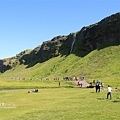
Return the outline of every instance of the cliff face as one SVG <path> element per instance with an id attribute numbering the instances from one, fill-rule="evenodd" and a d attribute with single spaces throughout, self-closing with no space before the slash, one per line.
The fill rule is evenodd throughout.
<path id="1" fill-rule="evenodd" d="M 13 68 L 8 64 L 3 64 L 6 62 L 4 60 L 0 60 L 0 72 L 2 73 L 6 71 L 7 70 Z"/>
<path id="2" fill-rule="evenodd" d="M 56 37 L 55 37 L 51 40 L 43 42 L 43 43 L 42 45 L 37 47 L 33 50 L 32 50 L 30 54 L 26 55 L 23 55 L 20 59 L 20 60 L 21 65 L 23 62 L 21 62 L 22 61 L 24 61 L 24 64 L 25 64 L 29 65 L 27 66 L 30 67 L 39 62 L 43 62 L 53 57 L 55 57 L 59 55 L 60 53 L 60 48 L 64 43 L 65 40 L 66 42 L 67 36 L 58 36 Z"/>
<path id="3" fill-rule="evenodd" d="M 84 56 L 93 50 L 97 49 L 101 49 L 108 46 L 113 45 L 120 45 L 120 13 L 117 13 L 106 18 L 95 24 L 85 27 L 84 27 L 79 31 L 78 31 L 75 33 L 71 33 L 67 36 L 59 36 L 55 37 L 51 40 L 45 41 L 42 45 L 37 47 L 33 50 L 30 52 L 22 52 L 15 57 L 2 60 L 0 60 L 0 71 L 3 72 L 14 67 L 18 64 L 25 64 L 29 66 L 27 67 L 30 67 L 39 62 L 43 62 L 48 60 L 53 57 L 55 57 L 59 55 L 68 55 L 72 53 L 77 55 L 81 57 Z M 73 43 L 74 41 L 74 45 Z M 16 62 L 13 62 L 14 61 Z"/>
<path id="4" fill-rule="evenodd" d="M 120 44 L 120 13 L 116 13 L 118 14 L 115 14 L 106 18 L 95 24 L 91 25 L 87 27 L 84 27 L 78 32 L 77 37 L 78 44 L 82 43 L 82 50 L 87 51 L 91 51 L 95 49 L 99 49 L 104 46 L 104 47 L 107 46 L 115 44 Z M 81 49 L 80 47 L 79 49 Z"/>

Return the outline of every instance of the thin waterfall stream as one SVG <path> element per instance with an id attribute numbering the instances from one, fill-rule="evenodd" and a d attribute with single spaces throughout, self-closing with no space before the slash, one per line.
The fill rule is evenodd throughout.
<path id="1" fill-rule="evenodd" d="M 76 39 L 76 34 L 74 34 L 73 37 L 73 41 L 71 46 L 70 53 L 72 53 L 73 47 L 75 43 Z"/>

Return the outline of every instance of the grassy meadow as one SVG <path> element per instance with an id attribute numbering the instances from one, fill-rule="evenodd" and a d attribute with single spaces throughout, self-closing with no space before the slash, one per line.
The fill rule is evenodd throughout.
<path id="1" fill-rule="evenodd" d="M 120 45 L 118 46 L 110 46 L 106 48 L 98 50 L 95 50 L 83 57 L 80 57 L 75 54 L 71 54 L 67 56 L 63 56 L 61 55 L 57 57 L 51 59 L 43 63 L 38 63 L 33 66 L 28 68 L 27 65 L 18 65 L 9 70 L 2 74 L 0 74 L 0 120 L 108 120 L 106 119 L 113 120 L 118 120 L 120 117 L 120 106 L 119 108 L 120 102 L 120 61 L 119 63 L 120 57 Z M 84 76 L 86 81 L 91 82 L 98 79 L 105 84 L 106 89 L 107 85 L 111 85 L 113 89 L 112 93 L 113 95 L 112 100 L 106 99 L 107 90 L 105 89 L 102 89 L 100 93 L 96 93 L 94 88 L 78 88 L 73 81 L 66 81 L 62 78 L 67 76 L 72 77 L 76 76 L 77 77 Z M 28 91 L 32 89 L 36 89 L 40 89 L 38 93 L 28 93 Z M 58 85 L 58 80 L 54 80 L 54 78 L 58 78 L 61 83 L 60 88 Z M 115 89 L 117 86 L 118 90 Z"/>
<path id="2" fill-rule="evenodd" d="M 120 100 L 120 91 L 115 91 L 115 90 L 112 92 L 113 96 L 113 100 L 106 99 L 106 90 L 101 90 L 101 92 L 99 93 L 95 93 L 95 89 L 93 87 L 92 89 L 86 88 L 79 88 L 75 87 L 73 88 L 67 88 L 60 86 L 62 87 L 54 88 L 45 88 L 39 89 L 39 93 L 28 93 L 28 89 L 24 89 L 0 90 L 0 120 L 97 120 L 108 120 L 106 119 L 113 120 L 118 120 L 120 117 L 119 110 L 120 112 L 120 106 L 119 108 Z"/>

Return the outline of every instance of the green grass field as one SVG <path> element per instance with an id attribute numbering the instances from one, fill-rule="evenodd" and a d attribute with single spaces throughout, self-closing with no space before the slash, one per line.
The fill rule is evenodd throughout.
<path id="1" fill-rule="evenodd" d="M 110 46 L 106 48 L 98 50 L 95 50 L 83 57 L 80 57 L 74 54 L 71 54 L 67 56 L 59 56 L 51 59 L 43 63 L 38 63 L 31 67 L 27 68 L 27 65 L 18 65 L 10 70 L 9 70 L 2 74 L 0 74 L 0 120 L 109 120 L 118 120 L 120 117 L 120 85 L 120 61 L 119 63 L 120 57 L 120 45 L 118 46 Z M 85 80 L 89 82 L 93 82 L 93 80 L 100 80 L 105 83 L 105 87 L 110 84 L 114 90 L 112 92 L 113 96 L 112 100 L 107 100 L 106 97 L 107 92 L 104 88 L 100 93 L 95 93 L 95 89 L 83 88 L 77 88 L 76 84 L 71 81 L 64 81 L 63 78 L 67 76 L 72 77 L 76 76 L 80 77 L 81 75 L 85 77 Z M 36 88 L 40 89 L 38 93 L 27 93 L 31 89 L 36 89 Z M 55 78 L 59 78 L 61 84 L 60 88 L 58 85 L 58 81 L 52 80 Z M 118 89 L 118 91 L 115 90 L 116 86 Z M 40 80 L 41 77 L 45 80 Z M 46 80 L 47 77 L 51 80 Z M 25 78 L 25 80 L 21 79 Z M 29 79 L 32 78 L 32 80 Z"/>
<path id="2" fill-rule="evenodd" d="M 120 117 L 119 110 L 120 112 L 120 106 L 119 108 L 120 100 L 120 91 L 117 91 L 113 90 L 112 95 L 113 93 L 113 97 L 112 100 L 106 99 L 106 95 L 107 91 L 102 89 L 100 93 L 95 93 L 95 89 L 93 87 L 92 89 L 88 88 L 77 88 L 76 85 L 70 82 L 65 82 L 61 81 L 61 85 L 59 88 L 57 82 L 49 82 L 48 86 L 45 81 L 39 83 L 34 81 L 29 83 L 28 81 L 18 82 L 20 81 L 14 81 L 12 87 L 11 85 L 8 81 L 1 87 L 0 94 L 0 120 L 108 120 L 106 119 L 113 120 L 118 120 Z M 39 92 L 37 93 L 28 93 L 28 89 L 25 89 L 27 85 L 27 88 L 31 88 L 39 87 Z M 17 87 L 20 88 L 20 85 L 24 85 L 23 89 L 16 89 L 15 86 L 19 86 Z M 9 83 L 9 88 L 11 87 L 11 89 L 7 89 L 6 89 Z M 47 86 L 43 88 L 42 86 Z"/>

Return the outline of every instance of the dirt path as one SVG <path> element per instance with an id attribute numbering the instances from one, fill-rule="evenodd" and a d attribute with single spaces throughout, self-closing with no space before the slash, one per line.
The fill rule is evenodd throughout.
<path id="1" fill-rule="evenodd" d="M 81 81 L 74 81 L 79 88 L 81 86 L 78 86 L 78 82 L 79 82 L 80 85 L 82 82 L 82 87 L 86 87 L 89 86 L 89 83 L 84 80 Z"/>

